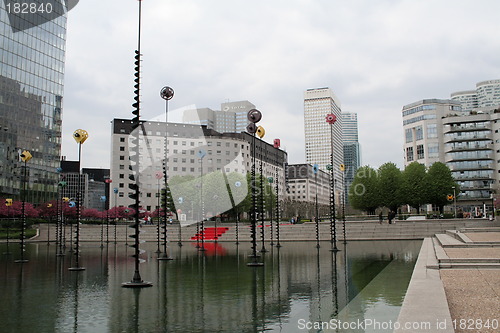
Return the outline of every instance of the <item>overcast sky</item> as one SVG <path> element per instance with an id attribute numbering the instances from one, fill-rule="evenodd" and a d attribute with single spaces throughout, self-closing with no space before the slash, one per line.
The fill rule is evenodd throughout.
<path id="1" fill-rule="evenodd" d="M 308 88 L 330 87 L 341 101 L 342 112 L 357 112 L 362 153 L 362 164 L 377 167 L 388 161 L 403 166 L 402 106 L 427 98 L 449 98 L 451 92 L 474 89 L 478 81 L 500 78 L 500 0 L 414 0 L 402 1 L 390 0 L 364 1 L 308 0 L 143 0 L 142 5 L 142 119 L 151 119 L 164 113 L 164 102 L 159 96 L 160 89 L 167 85 L 176 90 L 169 106 L 171 110 L 192 106 L 219 109 L 222 102 L 249 100 L 263 113 L 262 125 L 266 130 L 266 142 L 281 137 L 282 147 L 288 151 L 290 164 L 305 162 L 303 118 L 303 92 Z M 89 138 L 83 146 L 83 166 L 109 168 L 111 123 L 112 118 L 131 118 L 133 97 L 133 58 L 137 43 L 138 0 L 82 0 L 68 15 L 68 22 L 62 152 L 70 160 L 77 160 L 77 146 L 71 136 L 78 127 L 89 131 Z M 181 119 L 173 113 L 171 119 Z"/>

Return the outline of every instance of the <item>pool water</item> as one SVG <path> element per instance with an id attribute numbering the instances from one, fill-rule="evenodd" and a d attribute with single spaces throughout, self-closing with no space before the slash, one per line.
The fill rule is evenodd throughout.
<path id="1" fill-rule="evenodd" d="M 78 272 L 68 271 L 75 259 L 68 250 L 65 256 L 56 256 L 56 245 L 43 243 L 28 244 L 25 256 L 30 262 L 22 264 L 13 262 L 20 257 L 18 244 L 10 244 L 11 255 L 0 254 L 0 331 L 20 333 L 29 332 L 243 332 L 391 332 L 359 323 L 386 323 L 397 319 L 422 241 L 352 241 L 345 245 L 339 242 L 339 252 L 333 253 L 329 242 L 323 242 L 318 250 L 315 242 L 285 242 L 281 248 L 265 245 L 269 252 L 263 254 L 257 259 L 265 264 L 261 267 L 248 267 L 251 252 L 250 243 L 206 243 L 207 252 L 198 251 L 196 243 L 170 244 L 170 255 L 174 260 L 158 262 L 155 243 L 142 243 L 144 263 L 140 265 L 141 278 L 154 284 L 149 288 L 135 289 L 123 288 L 121 284 L 132 279 L 134 272 L 133 248 L 118 244 L 81 243 L 80 265 L 86 270 Z M 5 244 L 0 244 L 0 253 L 6 252 Z"/>

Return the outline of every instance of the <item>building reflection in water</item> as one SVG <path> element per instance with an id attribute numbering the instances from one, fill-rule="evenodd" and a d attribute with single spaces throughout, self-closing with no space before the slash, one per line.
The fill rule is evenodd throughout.
<path id="1" fill-rule="evenodd" d="M 154 287 L 137 291 L 121 288 L 121 282 L 133 272 L 134 266 L 126 247 L 119 244 L 109 250 L 100 248 L 98 243 L 84 243 L 82 253 L 88 270 L 80 275 L 71 275 L 67 270 L 71 261 L 70 256 L 57 257 L 55 247 L 44 247 L 44 251 L 37 251 L 41 244 L 29 244 L 27 254 L 31 264 L 16 266 L 8 256 L 0 257 L 0 293 L 4 299 L 3 304 L 14 304 L 0 310 L 0 322 L 5 323 L 5 331 L 28 332 L 39 331 L 62 332 L 248 332 L 264 331 L 287 332 L 297 331 L 299 321 L 326 322 L 334 318 L 345 320 L 372 318 L 382 321 L 397 316 L 409 281 L 420 245 L 419 241 L 353 242 L 348 243 L 339 253 L 330 252 L 328 245 L 316 249 L 308 243 L 294 243 L 280 249 L 273 247 L 262 258 L 265 267 L 246 267 L 250 246 L 237 246 L 232 243 L 214 243 L 214 250 L 202 253 L 193 246 L 173 247 L 171 255 L 176 259 L 159 265 L 156 259 L 155 243 L 142 244 L 147 253 L 146 261 L 141 267 L 142 275 L 154 283 Z"/>

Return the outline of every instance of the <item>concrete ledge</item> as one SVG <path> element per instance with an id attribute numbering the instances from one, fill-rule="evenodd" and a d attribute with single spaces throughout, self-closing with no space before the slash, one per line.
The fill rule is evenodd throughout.
<path id="1" fill-rule="evenodd" d="M 431 238 L 425 238 L 422 245 L 414 270 L 398 319 L 400 328 L 394 330 L 395 333 L 410 332 L 420 333 L 424 331 L 428 332 L 453 333 L 451 317 L 443 285 L 438 270 L 431 269 L 427 266 L 433 266 L 437 263 L 437 259 L 435 255 L 433 242 Z M 413 326 L 417 323 L 428 323 L 429 327 L 424 330 L 420 327 L 409 329 L 407 325 Z"/>

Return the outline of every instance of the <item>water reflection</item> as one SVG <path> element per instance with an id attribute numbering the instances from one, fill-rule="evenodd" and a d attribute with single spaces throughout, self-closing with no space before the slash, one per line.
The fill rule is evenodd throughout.
<path id="1" fill-rule="evenodd" d="M 418 241 L 353 242 L 341 247 L 342 252 L 331 252 L 326 244 L 318 249 L 310 242 L 291 243 L 281 248 L 271 247 L 260 259 L 266 264 L 262 267 L 247 267 L 251 250 L 249 244 L 242 243 L 238 246 L 231 243 L 206 243 L 207 251 L 199 252 L 195 246 L 171 247 L 173 261 L 158 261 L 154 243 L 144 244 L 146 262 L 141 265 L 141 275 L 153 284 L 153 288 L 134 290 L 121 288 L 121 283 L 128 280 L 134 269 L 131 251 L 123 244 L 110 244 L 102 249 L 99 244 L 82 243 L 81 262 L 88 269 L 83 272 L 70 272 L 71 254 L 56 257 L 56 247 L 39 244 L 29 244 L 26 256 L 31 261 L 25 265 L 14 264 L 12 258 L 16 256 L 0 256 L 0 290 L 3 300 L 0 311 L 0 321 L 5 332 L 257 332 L 265 331 L 280 332 L 305 332 L 310 330 L 300 328 L 300 323 L 324 323 L 336 318 L 345 321 L 372 318 L 382 321 L 397 317 L 420 245 Z M 327 326 L 321 330 L 311 329 L 310 331 L 329 331 Z M 331 330 L 343 332 L 348 330 Z"/>

